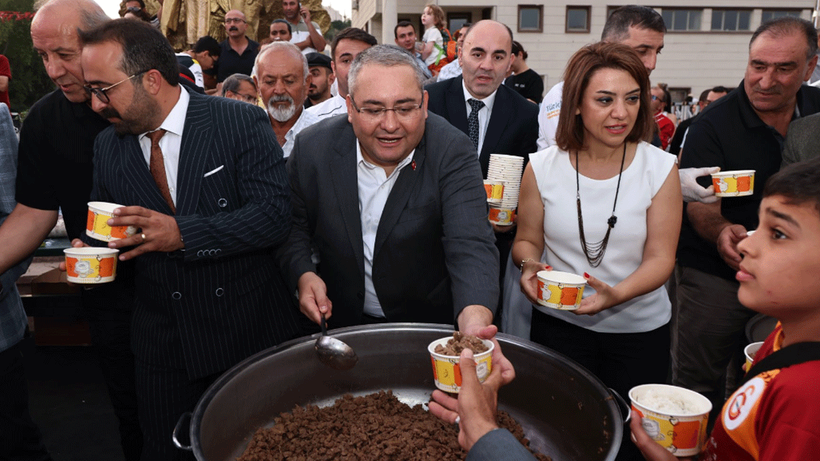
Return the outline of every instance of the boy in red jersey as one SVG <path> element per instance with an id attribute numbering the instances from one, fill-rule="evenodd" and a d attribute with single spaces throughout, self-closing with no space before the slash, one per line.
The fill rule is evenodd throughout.
<path id="1" fill-rule="evenodd" d="M 816 353 L 820 340 L 820 217 L 820 158 L 810 161 L 791 165 L 770 178 L 765 187 L 759 213 L 759 225 L 755 233 L 742 240 L 738 247 L 743 258 L 736 276 L 740 284 L 738 296 L 741 303 L 752 310 L 777 318 L 780 322 L 755 356 L 755 361 L 745 383 L 727 400 L 700 459 L 741 461 L 754 460 L 793 461 L 815 459 L 820 442 L 820 400 L 816 394 L 820 377 L 820 355 Z M 633 418 L 631 425 L 636 444 L 648 460 L 654 461 L 679 459 L 657 444 L 641 429 L 640 418 Z M 767 363 L 782 362 L 779 366 L 755 366 L 771 355 Z M 800 349 L 803 359 L 793 359 Z"/>

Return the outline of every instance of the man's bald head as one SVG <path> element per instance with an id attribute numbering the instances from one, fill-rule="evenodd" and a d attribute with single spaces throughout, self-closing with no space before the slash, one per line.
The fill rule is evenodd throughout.
<path id="1" fill-rule="evenodd" d="M 85 84 L 80 60 L 82 48 L 78 30 L 89 30 L 109 20 L 99 5 L 92 0 L 49 0 L 39 2 L 35 5 L 36 13 L 31 24 L 31 37 L 34 48 L 43 61 L 47 73 L 64 94 L 69 101 L 77 103 L 87 101 L 89 96 L 83 88 Z"/>

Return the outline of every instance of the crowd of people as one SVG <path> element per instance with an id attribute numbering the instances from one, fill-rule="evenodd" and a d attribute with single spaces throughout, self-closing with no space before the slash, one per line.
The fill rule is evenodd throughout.
<path id="1" fill-rule="evenodd" d="M 668 382 L 699 392 L 712 400 L 714 430 L 703 459 L 808 459 L 820 442 L 810 385 L 820 374 L 815 358 L 761 371 L 757 391 L 739 390 L 756 404 L 724 408 L 743 377 L 731 360 L 743 348 L 745 323 L 758 311 L 781 320 L 756 359 L 784 356 L 791 346 L 820 340 L 817 287 L 805 276 L 819 270 L 820 200 L 820 145 L 813 131 L 820 119 L 820 90 L 803 84 L 815 69 L 818 37 L 810 22 L 788 16 L 762 24 L 751 38 L 746 76 L 732 92 L 718 86 L 702 94 L 700 114 L 681 123 L 668 113 L 671 102 L 667 88 L 649 83 L 667 32 L 662 17 L 651 8 L 628 4 L 609 15 L 600 42 L 581 47 L 567 63 L 564 79 L 543 96 L 543 82 L 526 64 L 527 54 L 507 25 L 490 19 L 467 25 L 450 37 L 438 5 L 424 7 L 422 39 L 409 21 L 396 24 L 394 44 L 381 44 L 363 29 L 345 28 L 328 45 L 298 0 L 283 0 L 284 18 L 272 22 L 268 43 L 258 43 L 245 36 L 245 16 L 236 9 L 225 13 L 225 42 L 204 36 L 183 53 L 176 53 L 135 0 L 127 12 L 135 17 L 110 20 L 93 0 L 41 0 L 31 25 L 31 40 L 56 88 L 30 108 L 17 145 L 6 110 L 0 109 L 0 241 L 0 283 L 0 459 L 50 460 L 29 413 L 20 346 L 28 325 L 14 282 L 62 212 L 73 246 L 106 246 L 120 250 L 117 280 L 82 292 L 82 304 L 118 420 L 125 459 L 152 461 L 187 459 L 170 441 L 175 423 L 219 376 L 245 358 L 290 339 L 315 332 L 325 318 L 330 328 L 391 322 L 443 323 L 492 342 L 499 329 L 549 347 L 580 363 L 622 396 L 639 384 Z M 462 365 L 463 390 L 457 399 L 436 391 L 429 409 L 446 422 L 458 422 L 468 459 L 529 459 L 530 455 L 494 422 L 497 390 L 514 379 L 515 370 L 496 341 L 492 375 L 481 385 L 469 364 Z M 515 226 L 491 224 L 483 184 L 493 152 L 522 157 L 525 165 Z M 546 269 L 582 274 L 588 285 L 578 311 L 560 311 L 537 305 L 537 273 Z M 105 243 L 84 234 L 89 199 L 121 204 L 108 224 L 137 227 L 135 235 Z M 675 458 L 645 434 L 636 417 L 620 442 L 619 460 Z M 756 169 L 753 196 L 719 199 L 707 174 L 717 170 Z M 751 422 L 737 424 L 737 411 Z"/>

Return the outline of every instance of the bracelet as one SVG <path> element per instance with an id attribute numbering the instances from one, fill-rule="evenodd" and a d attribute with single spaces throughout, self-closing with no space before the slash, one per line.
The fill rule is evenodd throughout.
<path id="1" fill-rule="evenodd" d="M 523 260 L 522 261 L 519 268 L 522 273 L 523 273 L 523 269 L 525 264 L 530 261 L 535 261 L 531 258 L 527 258 Z"/>

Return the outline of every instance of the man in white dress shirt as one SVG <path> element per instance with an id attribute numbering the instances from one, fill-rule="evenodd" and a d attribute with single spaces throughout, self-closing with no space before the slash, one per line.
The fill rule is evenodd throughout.
<path id="1" fill-rule="evenodd" d="M 278 41 L 265 46 L 257 56 L 255 65 L 256 71 L 254 78 L 261 98 L 267 110 L 278 142 L 283 150 L 286 159 L 292 150 L 295 137 L 302 129 L 315 123 L 316 117 L 305 110 L 304 103 L 311 77 L 306 59 L 296 46 L 289 42 Z"/>

